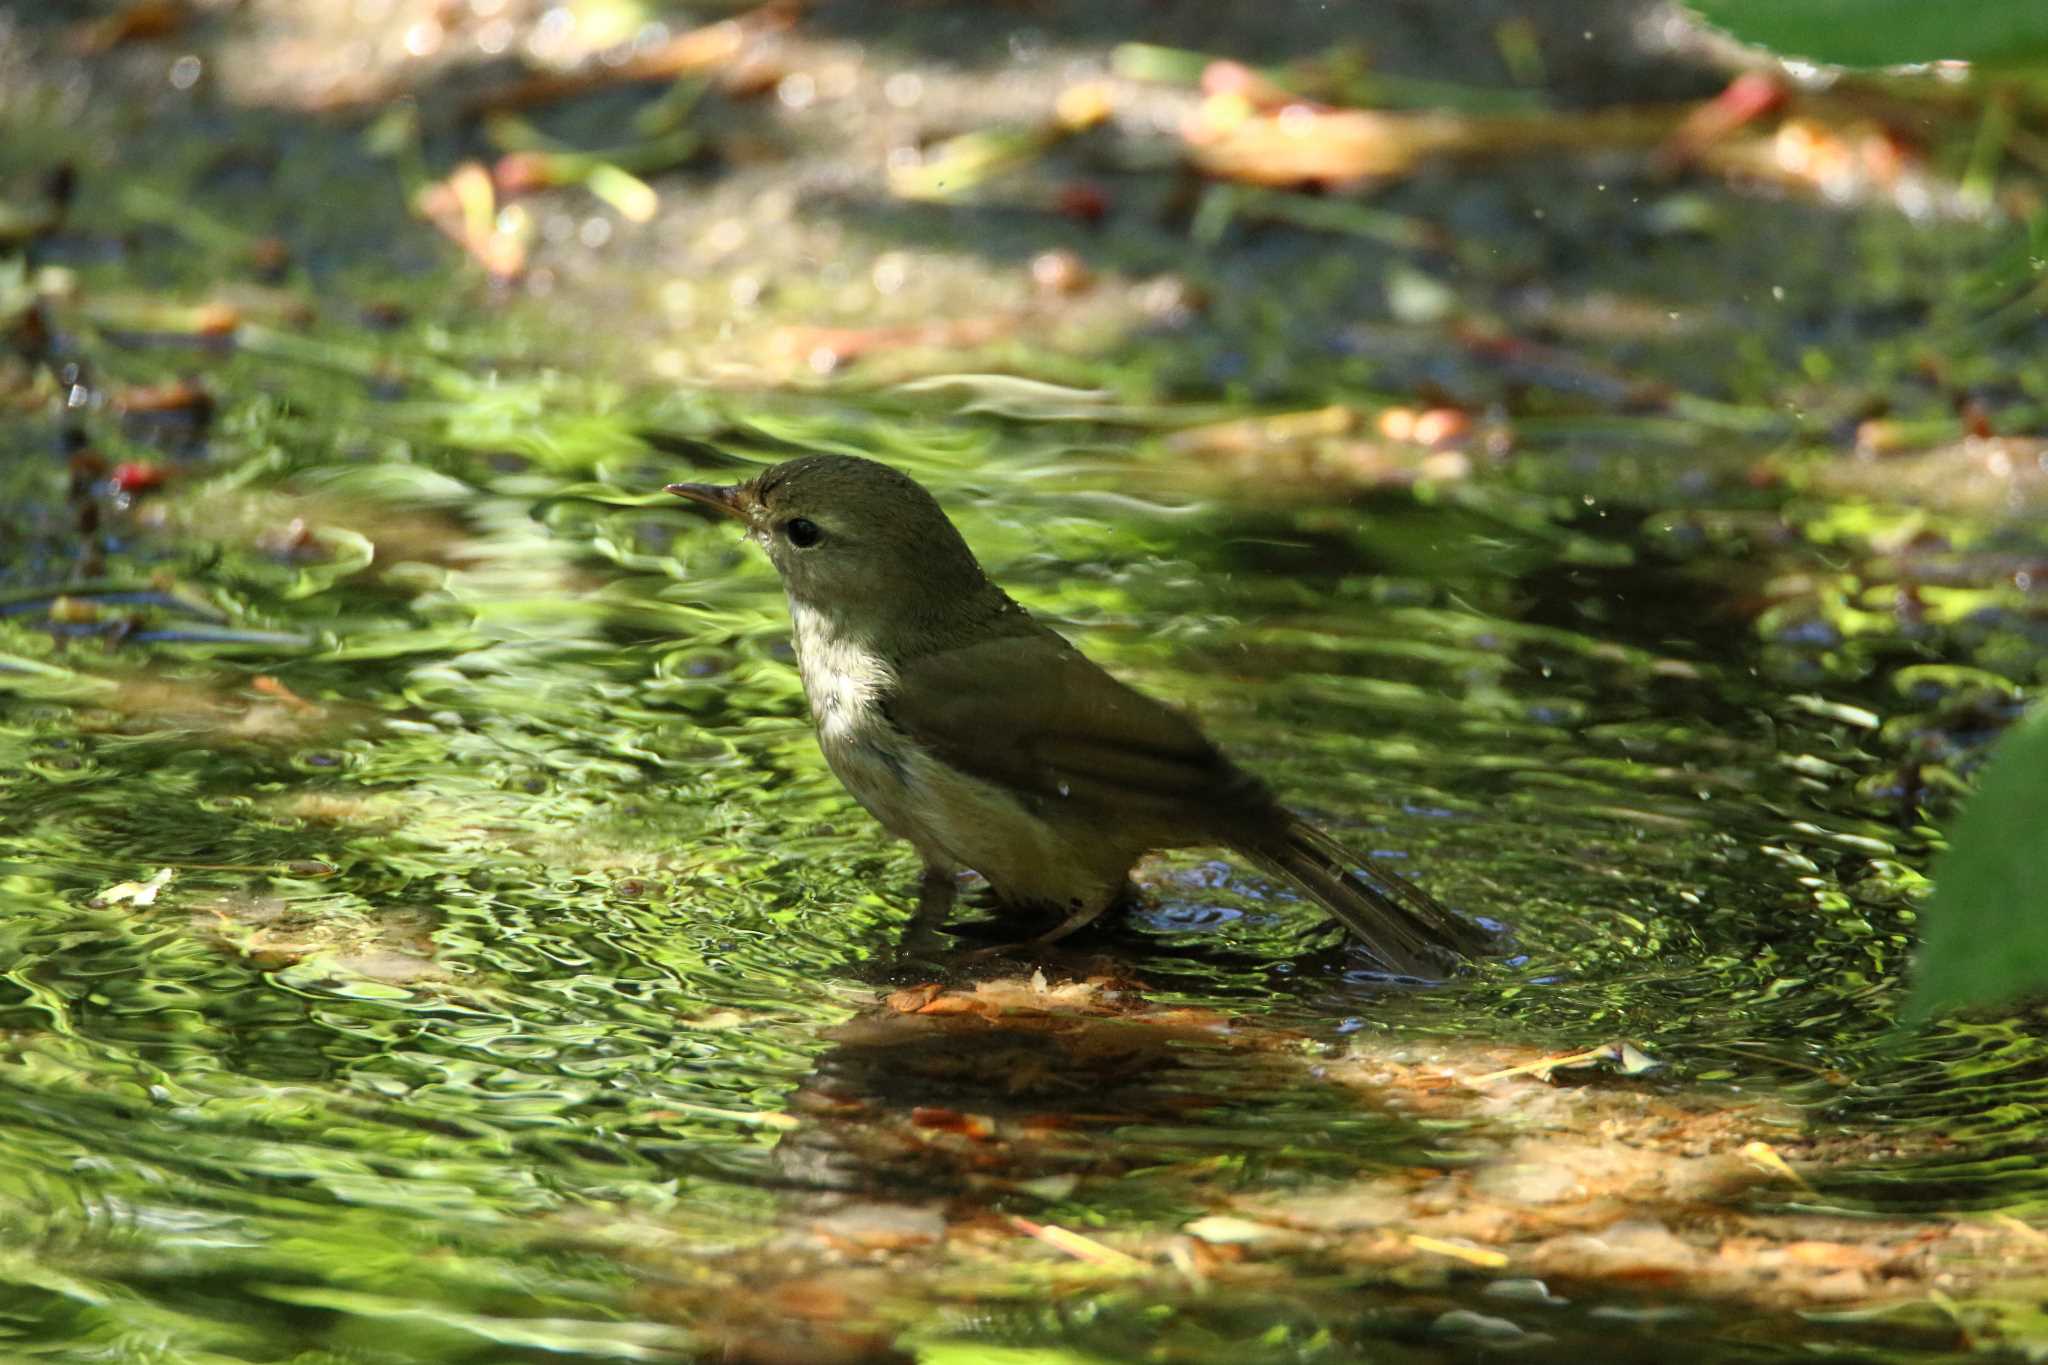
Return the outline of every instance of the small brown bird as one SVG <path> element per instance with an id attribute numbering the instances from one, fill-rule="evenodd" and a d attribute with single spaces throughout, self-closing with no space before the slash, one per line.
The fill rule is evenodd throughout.
<path id="1" fill-rule="evenodd" d="M 1064 918 L 1033 943 L 1049 943 L 1090 922 L 1123 895 L 1133 863 L 1149 850 L 1224 845 L 1294 882 L 1348 928 L 1381 963 L 1399 973 L 1438 977 L 1463 954 L 1485 951 L 1489 937 L 1398 876 L 1359 857 L 1280 804 L 1262 782 L 1233 764 L 1186 717 L 1115 680 L 990 582 L 950 520 L 923 486 L 885 464 L 843 455 L 811 455 L 780 464 L 735 487 L 672 483 L 667 490 L 740 519 L 782 575 L 793 620 L 797 661 L 823 753 L 847 789 L 890 832 L 910 842 L 925 865 L 919 921 L 933 924 L 951 908 L 958 871 L 978 871 L 1003 904 L 1054 909 Z"/>

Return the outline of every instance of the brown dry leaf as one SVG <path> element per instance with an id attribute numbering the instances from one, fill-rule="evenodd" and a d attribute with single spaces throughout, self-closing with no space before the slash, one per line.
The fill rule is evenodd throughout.
<path id="1" fill-rule="evenodd" d="M 1015 332 L 1023 320 L 1019 314 L 878 327 L 787 327 L 775 333 L 770 344 L 781 367 L 803 369 L 815 374 L 826 374 L 873 354 L 912 348 L 946 350 L 965 349 L 988 344 Z"/>
<path id="2" fill-rule="evenodd" d="M 787 28 L 795 19 L 795 7 L 787 3 L 771 3 L 740 15 L 678 34 L 648 51 L 635 53 L 621 62 L 592 61 L 574 71 L 536 74 L 487 91 L 468 102 L 469 113 L 509 110 L 556 102 L 599 90 L 710 71 L 741 60 L 759 37 Z"/>
<path id="3" fill-rule="evenodd" d="M 215 401 L 209 391 L 198 380 L 186 379 L 153 385 L 130 385 L 115 389 L 110 395 L 110 403 L 117 410 L 127 413 L 156 413 L 201 411 L 211 409 Z"/>
<path id="4" fill-rule="evenodd" d="M 862 1254 L 861 1249 L 834 1243 L 808 1257 L 785 1241 L 769 1250 L 748 1250 L 710 1262 L 694 1262 L 679 1276 L 668 1259 L 663 1226 L 645 1223 L 631 1228 L 633 1251 L 642 1253 L 649 1243 L 661 1244 L 663 1273 L 644 1279 L 630 1295 L 632 1313 L 689 1324 L 691 1336 L 703 1348 L 690 1355 L 740 1365 L 913 1365 L 911 1357 L 888 1344 L 898 1330 L 885 1326 L 884 1306 L 902 1291 L 901 1277 L 879 1266 L 850 1266 L 838 1263 L 847 1253 Z M 906 1253 L 875 1250 L 865 1254 L 894 1259 Z"/>
<path id="5" fill-rule="evenodd" d="M 323 711 L 322 707 L 301 697 L 278 679 L 269 675 L 258 675 L 251 680 L 251 690 L 282 702 L 294 711 L 316 717 Z"/>
<path id="6" fill-rule="evenodd" d="M 909 1120 L 914 1127 L 964 1136 L 979 1141 L 994 1137 L 996 1133 L 996 1122 L 986 1115 L 965 1113 L 937 1106 L 917 1106 L 910 1111 Z"/>
<path id="7" fill-rule="evenodd" d="M 1742 1153 L 1753 1142 L 1808 1162 L 1830 1158 L 1822 1139 L 1799 1140 L 1796 1110 L 1683 1088 L 1670 1078 L 1591 1072 L 1576 1086 L 1549 1085 L 1532 1074 L 1556 1059 L 1531 1048 L 1356 1039 L 1349 1058 L 1316 1060 L 1317 1075 L 1360 1092 L 1366 1104 L 1426 1115 L 1446 1157 L 1248 1197 L 1207 1158 L 1149 1170 L 1212 1206 L 1175 1234 L 1118 1229 L 1113 1238 L 996 1214 L 982 1200 L 1016 1196 L 1087 1199 L 1089 1183 L 1125 1174 L 1115 1155 L 1092 1140 L 1103 1126 L 1174 1124 L 1184 1102 L 1220 1103 L 1170 1083 L 1191 1041 L 1294 1074 L 1300 1041 L 1244 1019 L 1191 1039 L 1188 1012 L 1152 1009 L 1128 984 L 1103 978 L 1057 983 L 1032 974 L 961 986 L 951 996 L 998 1009 L 969 1021 L 917 1012 L 949 994 L 921 988 L 833 1035 L 835 1052 L 791 1109 L 834 1119 L 802 1125 L 783 1140 L 790 1168 L 882 1170 L 952 1192 L 945 1208 L 852 1202 L 813 1227 L 821 1256 L 883 1258 L 900 1274 L 909 1258 L 1003 1262 L 1005 1234 L 1022 1231 L 1092 1268 L 1126 1274 L 1168 1264 L 1198 1283 L 1246 1294 L 1296 1282 L 1302 1255 L 1418 1286 L 1476 1272 L 1592 1281 L 1586 1294 L 1679 1286 L 1686 1295 L 1772 1309 L 1859 1304 L 1961 1283 L 1958 1268 L 2045 1262 L 2039 1234 L 1992 1225 L 1896 1222 L 1747 1211 L 1740 1193 L 1766 1178 Z M 828 1321 L 851 1304 L 816 1266 L 782 1267 L 768 1279 L 791 1284 L 780 1318 Z M 1080 1087 L 1086 1108 L 1045 1112 L 1012 1102 L 1001 1082 L 1036 1059 L 1054 1083 Z M 1069 1008 L 1047 1008 L 1045 999 L 1065 993 Z"/>
<path id="8" fill-rule="evenodd" d="M 889 1009 L 905 1014 L 916 1014 L 946 990 L 941 984 L 935 982 L 902 989 L 890 994 L 884 1002 Z"/>
<path id="9" fill-rule="evenodd" d="M 190 0 L 136 0 L 112 15 L 75 25 L 68 35 L 68 47 L 78 56 L 96 56 L 131 42 L 152 40 L 172 36 L 184 28 L 194 16 Z"/>
<path id="10" fill-rule="evenodd" d="M 1726 139 L 1698 149 L 1695 160 L 1703 169 L 1738 180 L 1755 182 L 1818 197 L 1832 204 L 1883 202 L 1923 215 L 1931 209 L 1952 217 L 1982 216 L 1987 206 L 1973 205 L 1956 185 L 1936 179 L 1919 151 L 1884 124 L 1854 117 L 1833 123 L 1815 115 L 1787 118 L 1768 134 Z"/>
<path id="11" fill-rule="evenodd" d="M 1207 97 L 1181 130 L 1192 160 L 1202 172 L 1252 184 L 1284 188 L 1313 184 L 1339 184 L 1365 178 L 1405 175 L 1430 156 L 1462 147 L 1472 135 L 1465 119 L 1450 114 L 1396 114 L 1354 109 L 1335 110 L 1297 102 L 1266 113 L 1239 91 Z"/>
<path id="12" fill-rule="evenodd" d="M 1040 1224 L 1021 1216 L 1013 1216 L 1010 1221 L 1020 1230 L 1077 1259 L 1099 1267 L 1127 1272 L 1137 1272 L 1147 1268 L 1143 1261 L 1086 1236 L 1055 1225 Z"/>
<path id="13" fill-rule="evenodd" d="M 1134 1012 L 1151 1022 L 1176 1027 L 1212 1027 L 1221 1023 L 1221 1017 L 1198 1011 L 1152 1011 L 1136 992 L 1136 984 L 1103 975 L 1051 985 L 1039 968 L 1029 977 L 996 977 L 974 983 L 970 988 L 950 989 L 933 982 L 898 990 L 885 998 L 885 1006 L 896 1013 L 930 1016 L 973 1015 L 991 1020 L 1019 1015 L 1027 1023 L 1035 1017 L 1047 1022 L 1056 1016 L 1103 1016 Z"/>
<path id="14" fill-rule="evenodd" d="M 290 743 L 308 741 L 365 723 L 373 717 L 367 709 L 353 706 L 295 706 L 266 698 L 254 698 L 233 688 L 233 680 L 223 679 L 210 686 L 202 683 L 144 678 L 125 679 L 93 699 L 93 710 L 82 715 L 82 727 L 95 731 L 125 731 L 139 726 L 177 728 L 223 740 Z"/>
<path id="15" fill-rule="evenodd" d="M 1004 977 L 978 982 L 974 989 L 975 1000 L 994 1011 L 1024 1013 L 1061 1011 L 1095 1013 L 1110 1013 L 1116 1010 L 1118 1002 L 1116 992 L 1108 987 L 1108 979 L 1101 977 L 1063 982 L 1056 986 L 1049 985 L 1040 971 L 1029 978 Z"/>
<path id="16" fill-rule="evenodd" d="M 812 1321 L 835 1322 L 864 1317 L 891 1287 L 886 1272 L 867 1269 L 845 1269 L 782 1282 L 771 1287 L 764 1294 L 765 1301 L 777 1312 Z"/>
<path id="17" fill-rule="evenodd" d="M 767 1296 L 779 1312 L 806 1319 L 821 1321 L 836 1321 L 852 1316 L 857 1308 L 865 1306 L 867 1299 L 852 1293 L 843 1281 L 816 1277 L 789 1281 L 773 1287 Z"/>
<path id="18" fill-rule="evenodd" d="M 1790 1307 L 1863 1301 L 1898 1292 L 1919 1293 L 1937 1266 L 1985 1262 L 1967 1241 L 1994 1236 L 2018 1246 L 2011 1233 L 1978 1226 L 1741 1212 L 1740 1192 L 1771 1176 L 1756 1163 L 1758 1149 L 1817 1162 L 1830 1154 L 1814 1140 L 1797 1141 L 1797 1114 L 1762 1103 L 1731 1104 L 1723 1093 L 1675 1091 L 1668 1082 L 1595 1073 L 1588 1083 L 1560 1088 L 1534 1078 L 1554 1058 L 1442 1045 L 1429 1059 L 1360 1054 L 1332 1071 L 1337 1079 L 1440 1123 L 1464 1121 L 1458 1166 L 1290 1195 L 1285 1201 L 1235 1200 L 1242 1214 L 1344 1239 L 1333 1248 L 1350 1260 L 1396 1265 L 1413 1247 L 1392 1231 L 1484 1247 L 1520 1273 L 1629 1283 L 1683 1284 L 1688 1293 Z M 1481 1088 L 1462 1078 L 1496 1077 Z M 2026 1256 L 2043 1259 L 2038 1244 Z"/>
<path id="19" fill-rule="evenodd" d="M 1460 409 L 1446 407 L 1432 407 L 1415 415 L 1408 438 L 1415 444 L 1434 449 L 1442 449 L 1464 441 L 1472 430 L 1472 418 Z"/>
<path id="20" fill-rule="evenodd" d="M 232 335 L 242 324 L 244 311 L 232 301 L 217 301 L 189 304 L 167 301 L 161 297 L 93 296 L 80 309 L 93 323 L 110 331 L 147 336 L 222 338 Z"/>
<path id="21" fill-rule="evenodd" d="M 1888 1258 L 1872 1248 L 1833 1242 L 1808 1240 L 1789 1243 L 1764 1253 L 1759 1259 L 1759 1264 L 1786 1263 L 1807 1267 L 1865 1270 L 1874 1269 Z"/>
<path id="22" fill-rule="evenodd" d="M 1775 74 L 1759 70 L 1741 72 L 1718 95 L 1696 106 L 1657 151 L 1657 163 L 1661 169 L 1674 170 L 1696 158 L 1703 149 L 1728 137 L 1733 131 L 1785 106 L 1788 93 Z"/>
<path id="23" fill-rule="evenodd" d="M 1217 423 L 1182 429 L 1166 437 L 1162 443 L 1169 452 L 1180 455 L 1241 455 L 1257 453 L 1271 447 L 1354 432 L 1362 419 L 1355 409 L 1342 405 L 1332 405 L 1315 409 L 1255 418 L 1233 419 Z"/>
<path id="24" fill-rule="evenodd" d="M 1674 109 L 1608 109 L 1579 114 L 1548 113 L 1539 117 L 1473 116 L 1439 112 L 1389 112 L 1325 107 L 1299 101 L 1266 113 L 1242 92 L 1231 91 L 1207 97 L 1181 129 L 1192 161 L 1203 172 L 1252 184 L 1284 188 L 1407 175 L 1428 159 L 1443 156 L 1510 156 L 1537 150 L 1587 151 L 1653 146 L 1665 140 L 1683 116 Z"/>
<path id="25" fill-rule="evenodd" d="M 1469 476 L 1474 464 L 1464 447 L 1481 445 L 1490 453 L 1505 453 L 1510 443 L 1508 431 L 1497 423 L 1477 430 L 1470 416 L 1459 409 L 1394 407 L 1380 411 L 1368 425 L 1365 414 L 1354 407 L 1336 406 L 1187 428 L 1166 437 L 1163 445 L 1174 454 L 1205 460 L 1216 474 L 1269 486 L 1280 480 L 1324 486 L 1336 482 L 1357 486 L 1407 486 L 1419 481 L 1456 481 Z"/>
<path id="26" fill-rule="evenodd" d="M 976 998 L 952 994 L 943 994 L 932 1000 L 916 1012 L 921 1015 L 975 1015 L 988 1018 L 998 1017 L 1003 1012 L 999 1006 Z"/>
<path id="27" fill-rule="evenodd" d="M 1077 252 L 1064 248 L 1043 252 L 1032 258 L 1028 271 L 1039 293 L 1052 296 L 1065 296 L 1081 293 L 1093 285 L 1093 275 L 1086 262 Z"/>
<path id="28" fill-rule="evenodd" d="M 414 199 L 414 210 L 468 253 L 496 281 L 514 281 L 524 273 L 533 233 L 530 217 L 519 205 L 510 205 L 500 212 L 491 173 L 478 161 L 467 161 L 457 166 L 445 180 L 423 186 Z"/>
<path id="29" fill-rule="evenodd" d="M 1239 98 L 1256 110 L 1266 111 L 1304 102 L 1301 96 L 1276 82 L 1256 69 L 1234 60 L 1217 58 L 1206 65 L 1199 78 L 1199 88 L 1204 96 Z"/>
<path id="30" fill-rule="evenodd" d="M 1911 425 L 1890 418 L 1872 418 L 1860 422 L 1855 429 L 1853 447 L 1858 457 L 1879 458 L 1915 453 L 1932 444 L 1925 433 Z"/>

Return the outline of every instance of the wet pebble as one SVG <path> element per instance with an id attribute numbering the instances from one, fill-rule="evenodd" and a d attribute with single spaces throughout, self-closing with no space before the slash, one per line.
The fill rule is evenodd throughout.
<path id="1" fill-rule="evenodd" d="M 1513 1321 L 1463 1309 L 1445 1311 L 1433 1321 L 1429 1329 L 1432 1335 L 1504 1341 L 1511 1340 L 1520 1341 L 1529 1339 L 1532 1335 Z"/>

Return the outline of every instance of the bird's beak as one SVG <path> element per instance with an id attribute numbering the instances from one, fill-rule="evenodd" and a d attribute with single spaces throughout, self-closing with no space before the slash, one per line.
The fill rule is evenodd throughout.
<path id="1" fill-rule="evenodd" d="M 691 483 L 673 483 L 666 486 L 666 491 L 677 496 L 709 506 L 742 521 L 749 519 L 740 497 L 746 485 L 723 486 Z"/>

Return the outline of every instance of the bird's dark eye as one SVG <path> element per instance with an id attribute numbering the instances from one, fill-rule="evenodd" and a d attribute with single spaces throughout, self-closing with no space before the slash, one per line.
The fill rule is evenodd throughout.
<path id="1" fill-rule="evenodd" d="M 798 517 L 789 520 L 782 525 L 781 530 L 790 543 L 800 548 L 806 548 L 816 545 L 822 538 L 823 533 L 820 527 L 809 519 Z"/>

